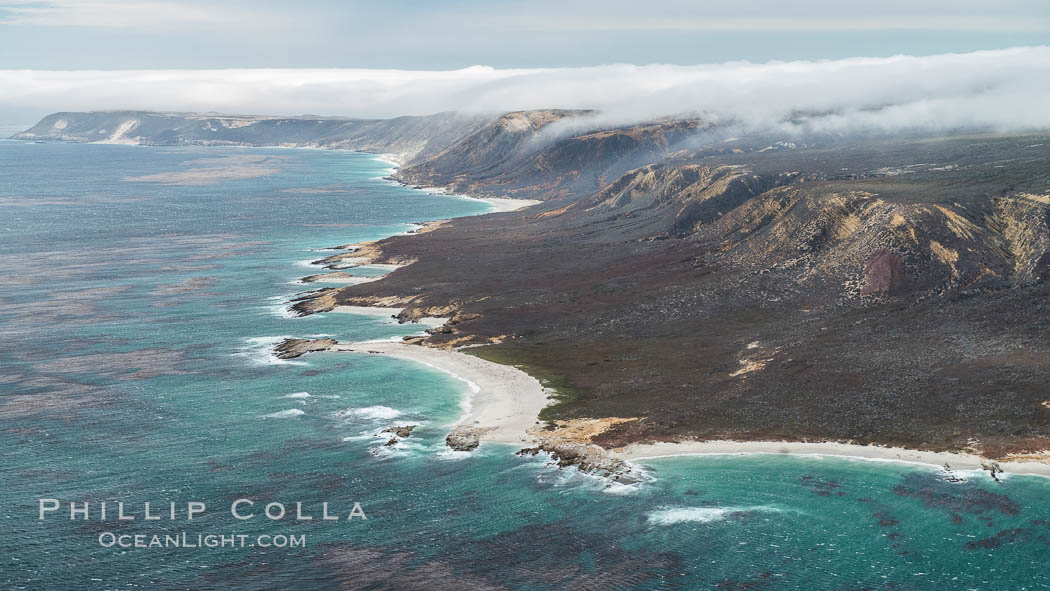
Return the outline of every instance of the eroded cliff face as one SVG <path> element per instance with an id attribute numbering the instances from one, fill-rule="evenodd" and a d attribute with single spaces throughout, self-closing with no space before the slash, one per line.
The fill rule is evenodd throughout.
<path id="1" fill-rule="evenodd" d="M 922 297 L 954 291 L 996 289 L 1033 284 L 1044 271 L 1048 248 L 1047 205 L 1019 195 L 991 199 L 982 207 L 953 203 L 941 205 L 894 203 L 866 191 L 837 191 L 838 187 L 809 187 L 802 185 L 777 188 L 753 198 L 696 233 L 696 237 L 719 242 L 724 253 L 719 257 L 734 265 L 766 273 L 780 273 L 801 288 L 835 292 L 847 301 L 879 296 Z"/>
<path id="2" fill-rule="evenodd" d="M 658 228 L 653 228 L 657 233 L 654 237 L 685 237 L 773 187 L 791 183 L 798 176 L 793 174 L 758 176 L 740 166 L 718 166 L 653 164 L 630 171 L 590 197 L 581 200 L 560 215 L 573 215 L 582 210 L 583 215 L 598 215 L 605 214 L 624 219 L 661 211 L 665 216 L 669 215 L 669 225 L 662 236 Z"/>
<path id="3" fill-rule="evenodd" d="M 1047 280 L 1050 273 L 1050 222 L 1047 209 L 1050 204 L 1050 196 L 1022 192 L 1008 198 L 995 199 L 993 212 L 986 220 L 986 226 L 1002 237 L 1004 256 L 1013 262 L 1013 278 L 1016 283 L 1030 284 Z"/>
<path id="4" fill-rule="evenodd" d="M 477 132 L 463 139 L 434 157 L 399 171 L 395 178 L 409 184 L 444 187 L 457 192 L 547 200 L 573 198 L 594 192 L 632 168 L 661 159 L 677 146 L 695 136 L 703 126 L 699 121 L 667 121 L 607 130 L 573 133 L 569 130 L 585 124 L 590 112 L 572 111 L 533 111 L 508 114 Z M 563 124 L 560 132 L 555 124 Z"/>
<path id="5" fill-rule="evenodd" d="M 502 116 L 449 146 L 425 161 L 399 171 L 399 176 L 404 182 L 437 186 L 450 186 L 467 179 L 478 180 L 494 176 L 518 163 L 542 147 L 541 132 L 553 123 L 569 118 L 587 116 L 587 111 L 545 110 L 541 111 L 513 112 Z"/>
<path id="6" fill-rule="evenodd" d="M 603 224 L 623 234 L 623 239 L 650 240 L 681 239 L 708 245 L 710 260 L 735 269 L 778 276 L 785 294 L 804 290 L 837 297 L 841 302 L 890 297 L 922 297 L 954 290 L 998 289 L 1031 284 L 1045 278 L 1050 254 L 1047 196 L 1019 193 L 966 204 L 955 202 L 936 204 L 891 202 L 868 190 L 850 190 L 850 182 L 807 182 L 796 172 L 757 176 L 745 167 L 659 164 L 632 170 L 603 189 L 560 210 L 543 214 L 549 223 L 562 219 L 574 224 Z"/>

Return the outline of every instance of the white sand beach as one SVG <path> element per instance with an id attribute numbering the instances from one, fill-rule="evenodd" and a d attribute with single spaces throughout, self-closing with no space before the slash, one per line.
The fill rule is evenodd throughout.
<path id="1" fill-rule="evenodd" d="M 376 307 L 360 306 L 338 305 L 330 311 L 332 312 L 386 318 L 396 317 L 402 310 L 401 308 L 389 307 Z"/>
<path id="2" fill-rule="evenodd" d="M 634 444 L 609 452 L 614 457 L 630 461 L 638 461 L 665 457 L 680 456 L 767 454 L 788 454 L 802 456 L 828 456 L 877 461 L 885 461 L 942 467 L 947 464 L 952 470 L 980 470 L 994 461 L 974 454 L 909 450 L 902 448 L 827 442 L 749 441 L 689 441 L 680 443 L 665 442 Z M 1050 476 L 1050 463 L 1035 461 L 995 461 L 1002 470 L 1009 474 L 1022 474 Z"/>
<path id="3" fill-rule="evenodd" d="M 485 213 L 494 213 L 516 211 L 542 202 L 538 200 L 495 197 L 489 197 L 469 196 L 451 192 L 444 188 L 438 187 L 419 187 L 419 189 L 430 193 L 451 196 L 467 200 L 485 202 L 491 206 L 492 210 Z"/>
<path id="4" fill-rule="evenodd" d="M 490 213 L 517 211 L 541 202 L 537 200 L 502 198 L 481 198 L 471 197 L 469 198 L 485 202 L 494 207 Z"/>
<path id="5" fill-rule="evenodd" d="M 516 211 L 541 202 L 538 200 L 489 197 L 480 197 L 470 196 L 453 193 L 442 187 L 418 187 L 418 189 L 431 193 L 453 196 L 465 199 L 488 203 L 492 208 L 491 213 Z M 375 160 L 391 166 L 389 174 L 393 174 L 404 164 L 398 154 L 379 154 L 374 156 Z"/>
<path id="6" fill-rule="evenodd" d="M 299 283 L 315 283 L 319 284 L 328 283 L 347 285 L 358 285 L 373 282 L 381 279 L 381 276 L 360 276 L 338 277 L 324 277 L 323 274 L 318 278 L 307 281 L 300 280 Z"/>
<path id="7" fill-rule="evenodd" d="M 548 403 L 548 394 L 537 379 L 516 368 L 491 362 L 460 352 L 387 341 L 368 341 L 363 342 L 339 344 L 331 350 L 378 354 L 413 361 L 445 372 L 466 383 L 467 389 L 463 403 L 464 413 L 456 425 L 473 427 L 483 431 L 482 441 L 528 446 L 535 440 L 527 431 L 538 424 L 538 412 Z"/>

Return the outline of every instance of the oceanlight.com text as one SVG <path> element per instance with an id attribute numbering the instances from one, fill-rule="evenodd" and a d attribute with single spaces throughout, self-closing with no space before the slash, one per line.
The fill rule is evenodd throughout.
<path id="1" fill-rule="evenodd" d="M 191 549 L 202 548 L 208 549 L 221 548 L 306 548 L 306 534 L 292 535 L 277 534 L 273 535 L 223 534 L 194 534 L 183 532 L 176 534 L 118 534 L 111 532 L 102 532 L 98 538 L 100 546 L 108 548 L 142 548 L 146 549 L 161 548 L 187 548 Z"/>

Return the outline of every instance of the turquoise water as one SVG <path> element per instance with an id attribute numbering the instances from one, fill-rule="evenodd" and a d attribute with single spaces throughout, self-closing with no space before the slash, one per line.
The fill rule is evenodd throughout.
<path id="1" fill-rule="evenodd" d="M 388 167 L 366 155 L 327 151 L 170 148 L 4 142 L 0 142 L 0 394 L 2 556 L 0 587 L 15 589 L 281 589 L 881 589 L 1050 589 L 1050 479 L 1014 476 L 1000 485 L 979 474 L 954 484 L 934 470 L 887 463 L 775 456 L 671 458 L 647 462 L 652 481 L 636 487 L 616 486 L 490 445 L 471 455 L 444 452 L 445 427 L 460 413 L 461 384 L 445 374 L 404 361 L 350 354 L 316 354 L 283 363 L 271 358 L 267 348 L 282 336 L 330 335 L 348 341 L 418 333 L 422 327 L 344 313 L 289 318 L 282 303 L 306 288 L 295 280 L 318 270 L 304 263 L 325 256 L 324 247 L 409 231 L 413 222 L 482 213 L 487 207 L 477 201 L 425 194 L 382 181 Z M 140 548 L 103 547 L 99 537 L 108 534 L 220 534 L 305 536 L 306 547 Z M 260 514 L 270 501 L 302 505 L 312 521 L 268 520 Z M 404 444 L 386 448 L 380 429 L 397 424 L 422 425 Z M 321 502 L 343 517 L 359 502 L 368 520 L 321 521 Z M 142 521 L 144 501 L 163 511 L 177 502 L 177 520 Z M 228 512 L 237 498 L 253 498 L 257 517 L 241 522 Z M 68 501 L 91 501 L 90 521 L 68 519 Z M 37 520 L 38 498 L 62 499 L 62 510 Z M 208 510 L 191 521 L 184 518 L 187 501 L 204 502 Z M 112 514 L 114 502 L 123 501 L 136 521 L 117 521 Z M 96 511 L 107 500 L 111 514 L 102 522 Z"/>

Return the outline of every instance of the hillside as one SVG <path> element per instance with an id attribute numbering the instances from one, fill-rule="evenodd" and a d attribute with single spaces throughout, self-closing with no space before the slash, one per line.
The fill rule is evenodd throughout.
<path id="1" fill-rule="evenodd" d="M 909 139 L 881 138 L 822 147 L 732 153 L 682 152 L 627 173 L 580 200 L 554 193 L 547 203 L 522 212 L 456 220 L 421 236 L 395 237 L 378 243 L 371 253 L 375 260 L 417 260 L 381 281 L 326 292 L 299 304 L 303 313 L 340 303 L 406 306 L 405 317 L 434 313 L 452 319 L 427 339 L 432 345 L 493 343 L 468 352 L 520 366 L 558 386 L 562 402 L 546 411 L 545 419 L 628 417 L 596 440 L 611 446 L 644 439 L 721 438 L 855 441 L 934 449 L 967 449 L 995 456 L 1050 449 L 1050 400 L 1044 386 L 1050 375 L 1050 323 L 1046 301 L 1050 254 L 1050 137 L 1041 135 Z"/>
<path id="2" fill-rule="evenodd" d="M 661 158 L 688 142 L 703 126 L 701 122 L 672 120 L 610 129 L 592 129 L 587 124 L 588 112 L 555 110 L 507 114 L 432 157 L 399 170 L 396 178 L 408 184 L 441 186 L 456 192 L 480 195 L 503 196 L 547 200 L 587 195 L 629 170 Z"/>

